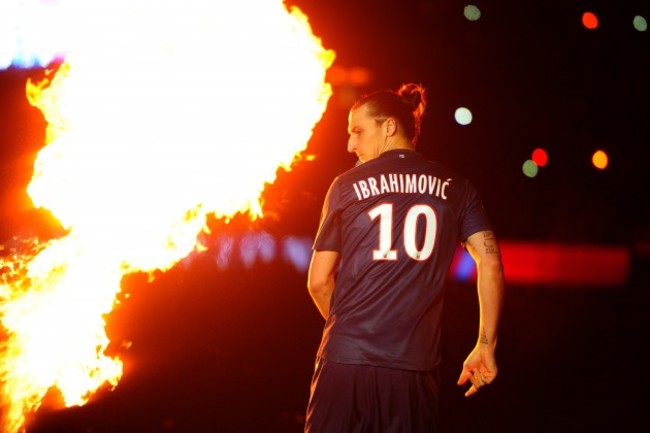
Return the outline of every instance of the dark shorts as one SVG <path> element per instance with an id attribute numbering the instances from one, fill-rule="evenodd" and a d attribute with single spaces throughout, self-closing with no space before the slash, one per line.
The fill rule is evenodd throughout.
<path id="1" fill-rule="evenodd" d="M 311 394 L 306 416 L 305 433 L 438 433 L 438 414 L 437 410 L 439 389 L 439 381 L 435 372 L 421 372 L 362 365 L 341 364 L 318 358 L 311 386 Z"/>

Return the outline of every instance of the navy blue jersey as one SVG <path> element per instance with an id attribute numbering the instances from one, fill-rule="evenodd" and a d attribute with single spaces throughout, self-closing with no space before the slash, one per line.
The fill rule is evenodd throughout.
<path id="1" fill-rule="evenodd" d="M 318 355 L 335 362 L 425 371 L 435 368 L 439 362 L 440 330 L 445 280 L 458 243 L 476 232 L 492 229 L 476 190 L 468 181 L 454 172 L 410 150 L 391 150 L 338 176 L 328 190 L 314 247 L 318 251 L 338 251 L 341 261 L 336 277 L 330 309 Z"/>

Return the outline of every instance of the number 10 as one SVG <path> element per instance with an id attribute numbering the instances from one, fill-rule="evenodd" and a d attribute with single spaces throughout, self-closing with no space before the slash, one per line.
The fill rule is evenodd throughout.
<path id="1" fill-rule="evenodd" d="M 405 250 L 408 256 L 415 260 L 422 261 L 427 260 L 431 255 L 433 251 L 435 243 L 437 224 L 436 214 L 430 206 L 426 205 L 416 205 L 408 210 L 404 221 L 403 238 Z M 393 214 L 393 205 L 389 203 L 384 203 L 374 208 L 368 212 L 372 221 L 379 217 L 379 248 L 373 251 L 373 260 L 397 260 L 397 250 L 392 248 Z M 417 239 L 417 223 L 420 216 L 424 216 L 426 224 L 425 227 L 424 242 L 421 248 L 418 250 Z"/>

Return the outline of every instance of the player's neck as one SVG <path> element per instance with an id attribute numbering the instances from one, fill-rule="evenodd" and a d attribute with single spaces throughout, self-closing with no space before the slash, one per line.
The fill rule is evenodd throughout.
<path id="1" fill-rule="evenodd" d="M 395 137 L 395 139 L 390 141 L 381 153 L 391 150 L 416 150 L 411 141 L 405 137 L 399 136 L 401 137 Z"/>

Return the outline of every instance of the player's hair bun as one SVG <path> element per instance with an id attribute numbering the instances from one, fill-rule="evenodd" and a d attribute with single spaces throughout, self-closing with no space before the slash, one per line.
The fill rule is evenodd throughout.
<path id="1" fill-rule="evenodd" d="M 408 83 L 402 85 L 397 92 L 403 102 L 409 106 L 416 117 L 417 118 L 421 117 L 425 110 L 426 106 L 426 89 L 420 84 Z"/>

